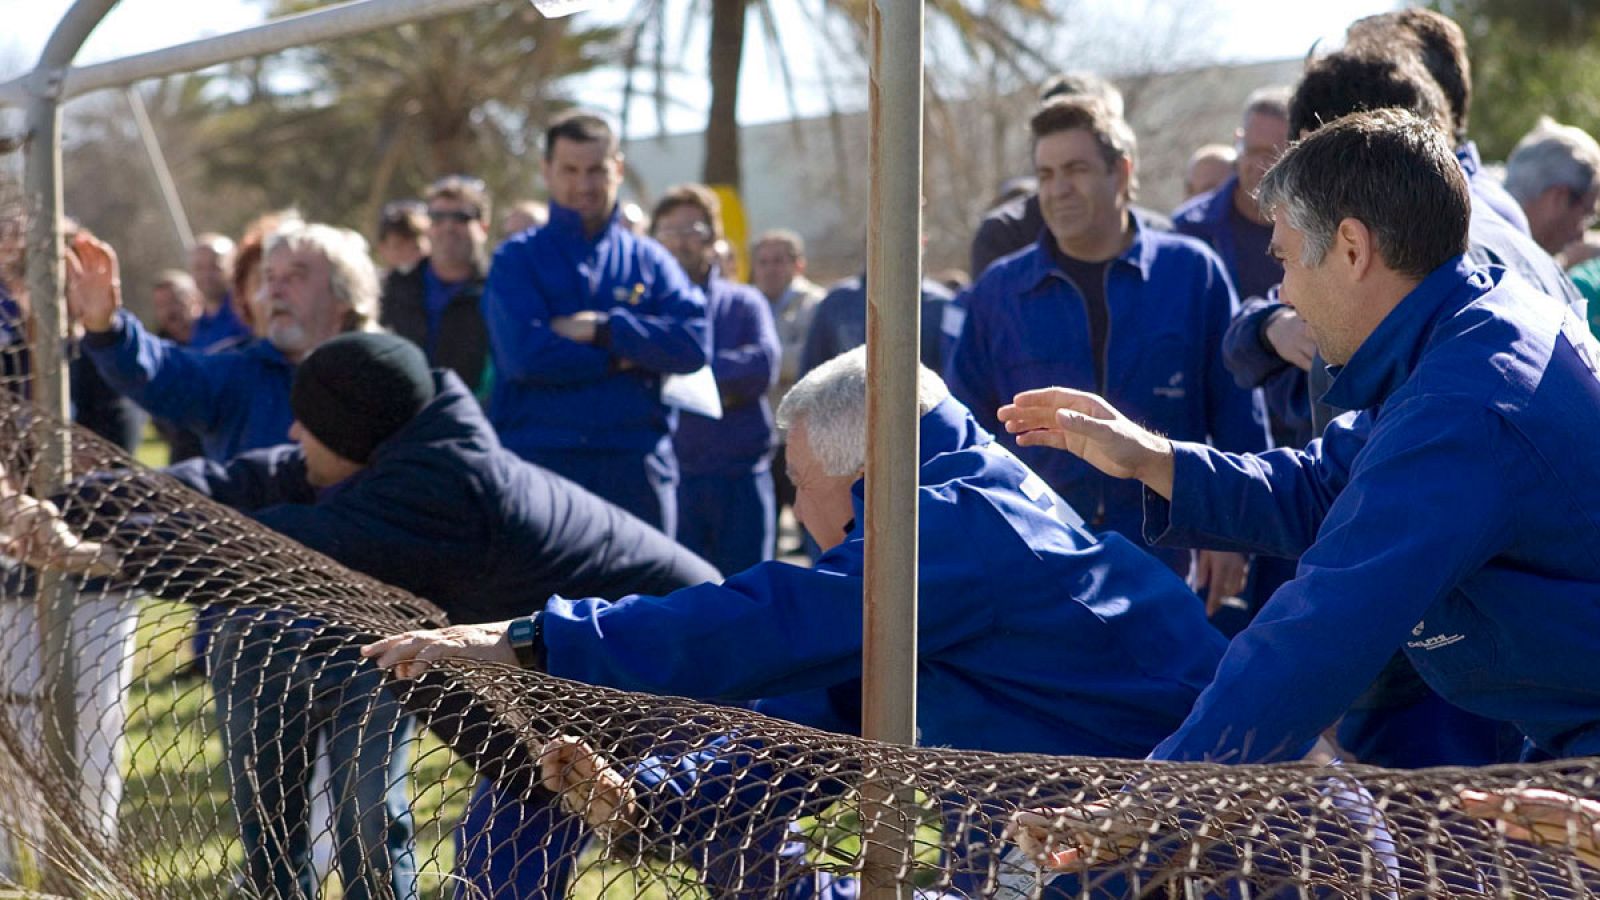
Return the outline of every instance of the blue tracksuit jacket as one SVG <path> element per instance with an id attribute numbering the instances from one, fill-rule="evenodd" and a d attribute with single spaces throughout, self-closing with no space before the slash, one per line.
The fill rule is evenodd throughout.
<path id="1" fill-rule="evenodd" d="M 224 465 L 195 459 L 170 467 L 167 471 L 194 489 L 353 569 L 433 601 L 455 622 L 483 622 L 523 615 L 552 592 L 581 590 L 612 597 L 647 588 L 668 589 L 719 577 L 716 570 L 643 522 L 559 476 L 505 452 L 464 383 L 452 372 L 435 370 L 438 396 L 410 422 L 376 448 L 366 468 L 341 484 L 319 491 L 307 483 L 303 455 L 298 446 L 286 445 L 242 455 Z"/>
<path id="2" fill-rule="evenodd" d="M 1224 367 L 1219 345 L 1237 304 L 1230 281 L 1217 256 L 1197 240 L 1138 227 L 1134 241 L 1107 269 L 1106 296 L 1110 314 L 1105 372 L 1094 372 L 1084 298 L 1053 262 L 1048 231 L 1034 247 L 998 261 L 962 296 L 967 316 L 945 375 L 953 394 L 972 410 L 981 425 L 997 434 L 1074 507 L 1090 518 L 1092 529 L 1115 531 L 1139 542 L 1142 518 L 1139 485 L 1106 477 L 1075 456 L 1046 448 L 1017 448 L 998 422 L 996 410 L 1020 391 L 1056 385 L 1098 392 L 1131 418 L 1177 440 L 1209 441 L 1225 449 L 1248 453 L 1268 447 L 1264 408 L 1259 393 L 1239 388 Z M 1188 553 L 1168 550 L 1157 553 L 1180 573 L 1188 570 Z"/>
<path id="3" fill-rule="evenodd" d="M 132 315 L 120 310 L 110 331 L 86 334 L 81 346 L 114 389 L 133 399 L 150 414 L 199 433 L 206 458 L 221 462 L 246 451 L 283 444 L 294 418 L 288 401 L 295 366 L 266 340 L 208 354 L 152 335 Z"/>
<path id="4" fill-rule="evenodd" d="M 496 373 L 489 406 L 490 418 L 507 448 L 525 456 L 529 450 L 586 448 L 617 451 L 648 451 L 662 442 L 674 427 L 673 413 L 659 400 L 662 375 L 693 372 L 708 362 L 709 339 L 704 298 L 660 244 L 627 231 L 616 215 L 599 235 L 586 237 L 576 211 L 552 204 L 549 224 L 509 238 L 495 254 L 482 304 Z M 580 344 L 557 335 L 549 326 L 550 319 L 583 311 L 609 312 L 609 326 L 596 344 Z"/>
<path id="5" fill-rule="evenodd" d="M 816 308 L 802 351 L 800 365 L 801 375 L 842 353 L 866 343 L 867 309 L 865 278 L 863 274 L 833 284 Z M 938 282 L 924 278 L 921 285 L 919 356 L 921 363 L 936 371 L 941 371 L 946 358 L 944 338 L 941 333 L 951 299 L 950 293 Z"/>
<path id="6" fill-rule="evenodd" d="M 1034 475 L 992 440 L 955 400 L 946 400 L 922 418 L 920 487 L 919 729 L 922 743 L 966 748 L 1126 757 L 1143 755 L 1183 717 L 1212 674 L 1224 641 L 1207 623 L 1201 606 L 1180 580 L 1118 535 L 1097 539 L 1066 520 L 1077 517 Z M 722 702 L 752 702 L 762 712 L 832 731 L 858 732 L 862 635 L 863 530 L 859 481 L 855 525 L 841 545 L 824 554 L 813 569 L 768 561 L 717 584 L 698 585 L 663 597 L 635 595 L 614 603 L 553 597 L 546 607 L 545 636 L 550 674 L 599 685 Z"/>
<path id="7" fill-rule="evenodd" d="M 711 365 L 721 396 L 723 415 L 719 421 L 688 412 L 683 413 L 673 442 L 683 475 L 716 474 L 734 475 L 765 470 L 769 464 L 774 435 L 774 420 L 767 393 L 776 382 L 782 350 L 770 306 L 756 289 L 726 279 L 714 270 L 702 290 L 706 296 L 713 346 Z M 680 508 L 680 520 L 694 515 L 692 510 Z"/>
<path id="8" fill-rule="evenodd" d="M 1600 687 L 1593 664 L 1600 619 L 1600 483 L 1592 473 L 1593 450 L 1600 438 L 1600 353 L 1582 322 L 1513 275 L 1456 258 L 1431 274 L 1385 319 L 1337 375 L 1328 400 L 1352 408 L 1304 451 L 1284 449 L 1253 456 L 1228 455 L 1196 444 L 1177 443 L 1173 502 L 1147 494 L 1147 535 L 1169 542 L 1302 556 L 1297 578 L 1279 590 L 1248 629 L 1234 639 L 1214 680 L 1183 727 L 1155 750 L 1156 758 L 1255 761 L 1295 756 L 1358 696 L 1399 648 L 1444 699 L 1473 713 L 1515 723 L 1542 752 L 1559 757 L 1600 754 Z"/>

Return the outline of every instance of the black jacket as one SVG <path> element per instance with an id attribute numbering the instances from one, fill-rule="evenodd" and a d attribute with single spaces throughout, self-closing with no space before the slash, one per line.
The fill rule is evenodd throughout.
<path id="1" fill-rule="evenodd" d="M 431 261 L 426 258 L 407 271 L 392 270 L 386 277 L 382 288 L 380 321 L 382 325 L 428 352 L 430 365 L 454 371 L 474 394 L 479 394 L 490 359 L 488 334 L 480 308 L 485 279 L 481 272 L 463 284 L 447 305 L 441 318 L 436 346 L 429 353 L 426 305 L 426 271 Z"/>

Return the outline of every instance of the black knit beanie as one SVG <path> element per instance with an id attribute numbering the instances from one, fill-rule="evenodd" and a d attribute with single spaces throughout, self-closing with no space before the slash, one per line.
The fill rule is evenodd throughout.
<path id="1" fill-rule="evenodd" d="M 423 352 L 408 340 L 390 334 L 350 333 L 333 338 L 318 347 L 298 366 L 291 393 L 291 405 L 295 418 L 319 441 L 340 456 L 364 464 L 378 445 L 396 433 L 435 397 L 435 385 Z"/>

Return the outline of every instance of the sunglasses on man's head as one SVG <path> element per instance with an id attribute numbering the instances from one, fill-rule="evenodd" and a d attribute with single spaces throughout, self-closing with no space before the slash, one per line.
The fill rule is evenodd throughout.
<path id="1" fill-rule="evenodd" d="M 455 222 L 459 224 L 466 224 L 478 220 L 478 212 L 469 210 L 428 210 L 429 218 Z"/>

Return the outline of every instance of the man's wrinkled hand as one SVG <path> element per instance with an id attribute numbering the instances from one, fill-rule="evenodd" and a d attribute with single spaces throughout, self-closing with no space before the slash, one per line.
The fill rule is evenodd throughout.
<path id="1" fill-rule="evenodd" d="M 1020 446 L 1045 446 L 1073 453 L 1111 477 L 1137 479 L 1170 500 L 1173 468 L 1171 442 L 1133 423 L 1098 395 L 1061 387 L 1052 387 L 1018 393 L 1012 403 L 998 409 L 998 417 Z"/>
<path id="2" fill-rule="evenodd" d="M 1266 339 L 1276 353 L 1287 362 L 1304 371 L 1310 371 L 1319 348 L 1303 318 L 1293 308 L 1285 307 L 1271 314 L 1262 330 Z"/>
<path id="3" fill-rule="evenodd" d="M 0 552 L 42 571 L 52 571 L 88 577 L 109 576 L 119 571 L 109 548 L 97 542 L 79 539 L 66 524 L 59 509 L 51 502 L 19 493 L 8 493 L 0 499 Z"/>
<path id="4" fill-rule="evenodd" d="M 592 311 L 583 311 L 567 316 L 554 317 L 550 321 L 550 327 L 556 334 L 578 343 L 591 344 L 595 342 L 600 324 L 607 322 L 610 315 L 604 312 Z"/>
<path id="5" fill-rule="evenodd" d="M 1150 824 L 1108 800 L 1076 808 L 1062 807 L 1032 809 L 1014 813 L 1006 833 L 1027 857 L 1045 871 L 1064 872 L 1082 871 L 1092 866 L 1113 863 L 1135 852 L 1150 832 Z"/>
<path id="6" fill-rule="evenodd" d="M 361 655 L 375 659 L 376 666 L 390 670 L 395 677 L 405 679 L 420 677 L 433 663 L 446 660 L 465 660 L 516 665 L 518 660 L 507 636 L 508 622 L 450 626 L 442 629 L 413 631 L 391 636 L 362 647 Z"/>
<path id="7" fill-rule="evenodd" d="M 592 827 L 615 837 L 637 827 L 639 811 L 635 793 L 627 781 L 606 758 L 576 737 L 559 736 L 543 745 L 539 759 L 542 786 L 559 796 L 565 809 L 583 820 Z"/>
<path id="8" fill-rule="evenodd" d="M 1600 802 L 1581 798 L 1560 791 L 1530 788 L 1491 791 L 1463 790 L 1459 794 L 1463 812 L 1472 818 L 1492 822 L 1510 838 L 1547 847 L 1567 847 L 1579 859 L 1589 866 L 1600 869 Z"/>

